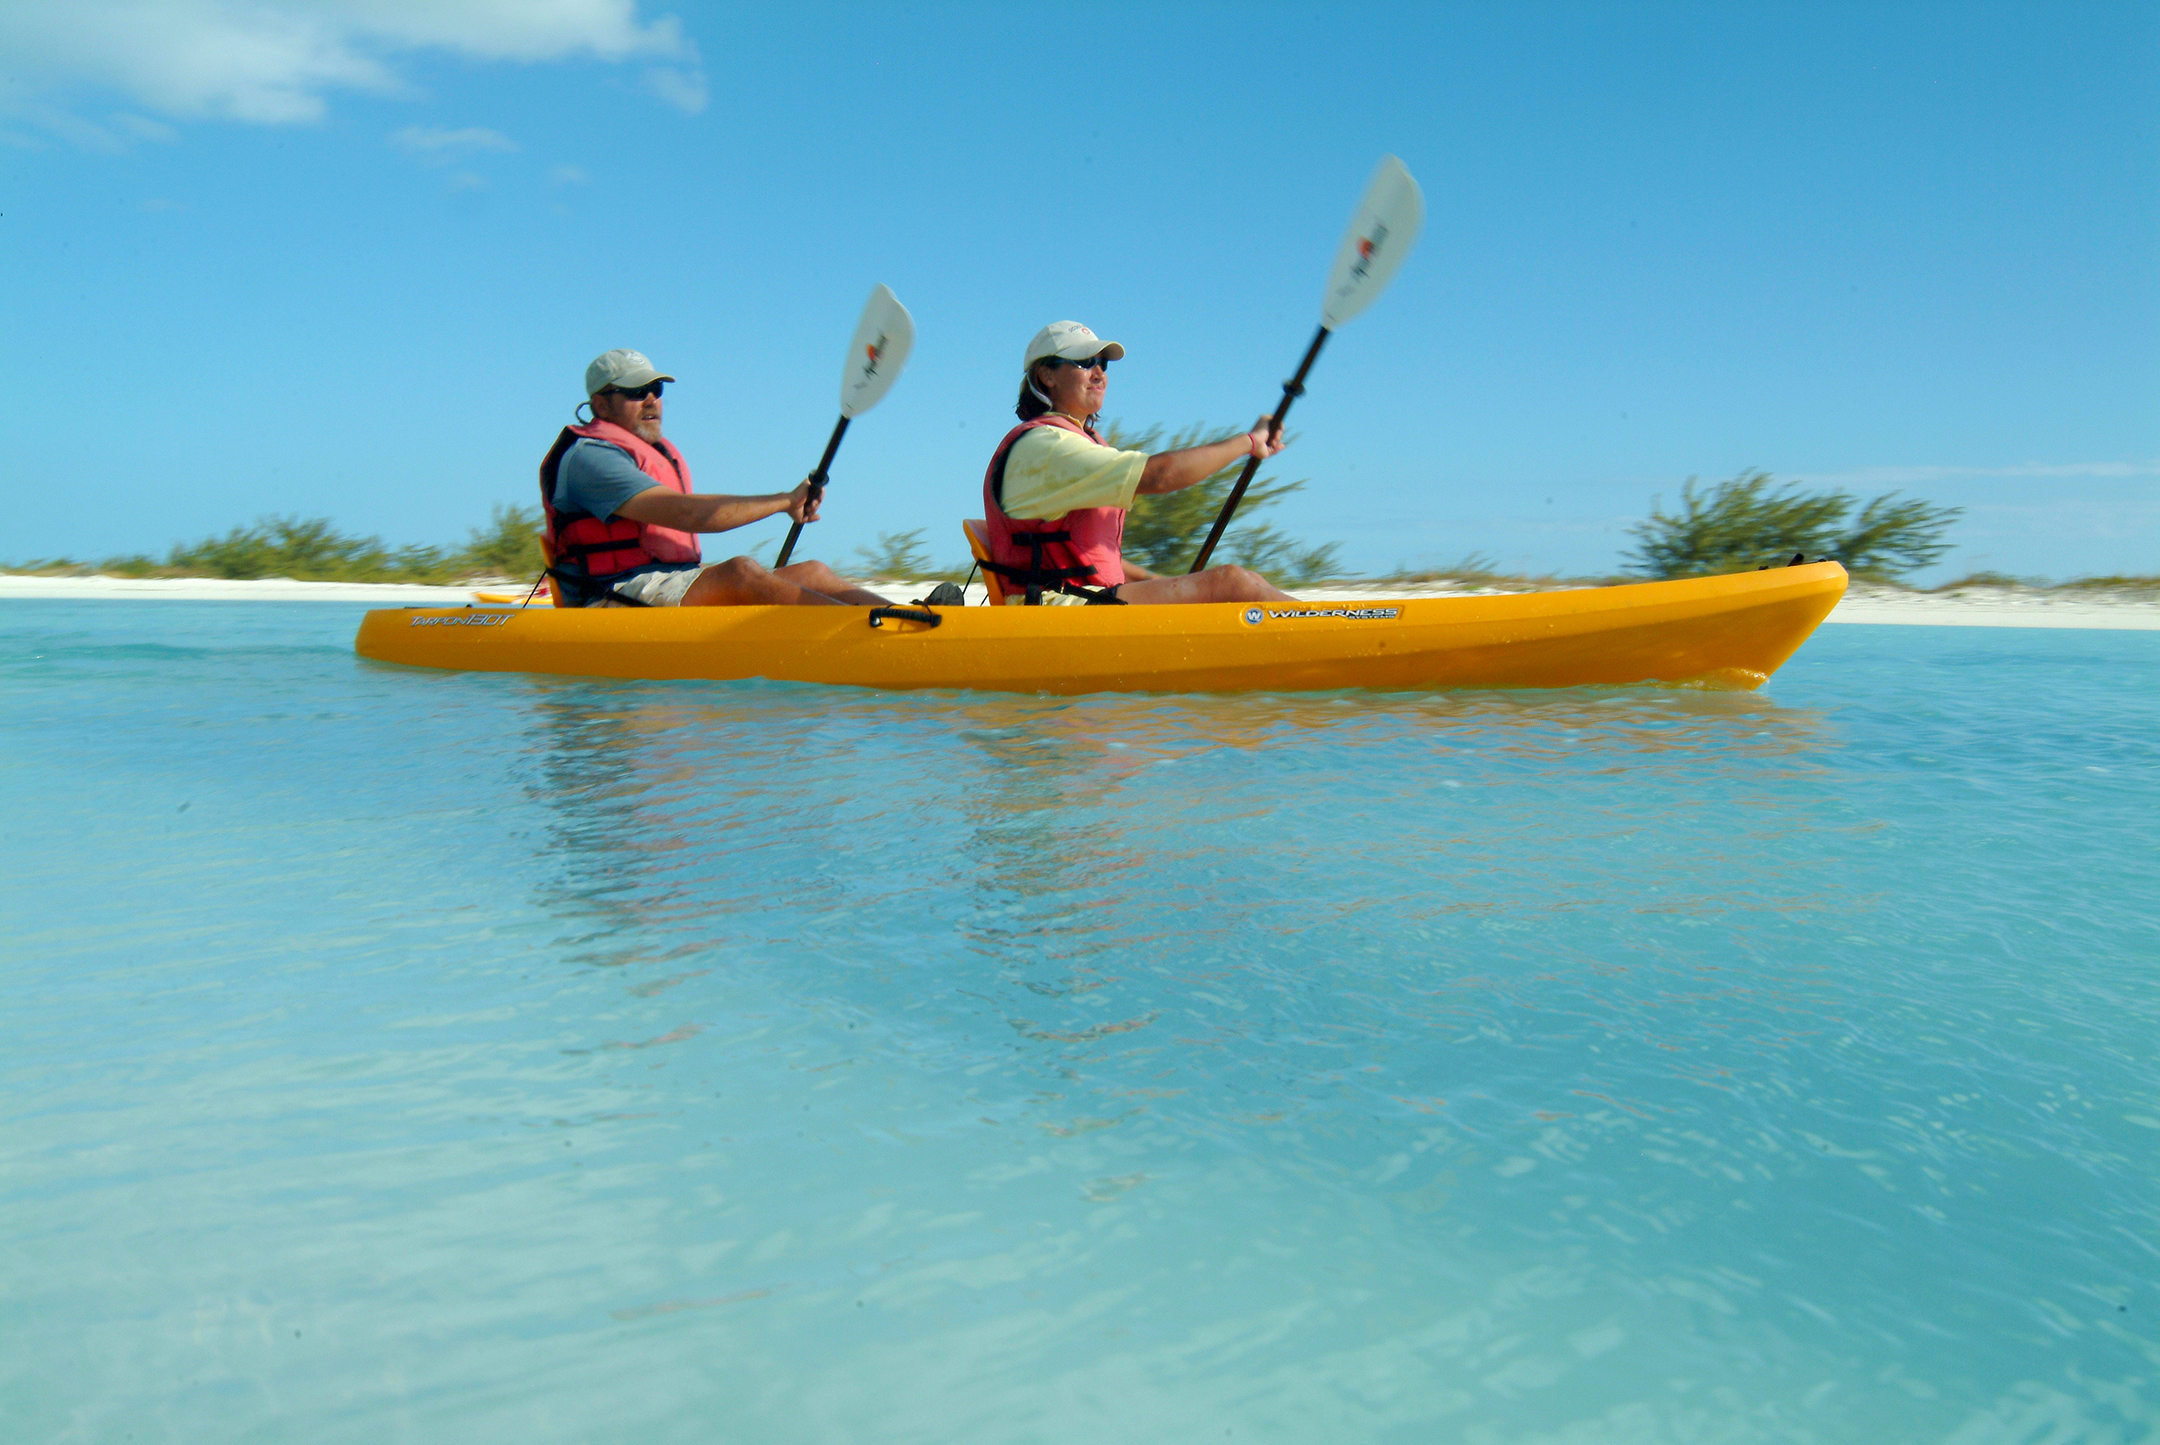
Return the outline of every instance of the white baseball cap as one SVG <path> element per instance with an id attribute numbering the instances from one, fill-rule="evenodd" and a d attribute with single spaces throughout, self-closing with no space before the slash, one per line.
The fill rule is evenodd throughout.
<path id="1" fill-rule="evenodd" d="M 1053 356 L 1072 361 L 1084 361 L 1100 355 L 1109 360 L 1118 360 L 1126 354 L 1122 345 L 1113 341 L 1103 341 L 1089 328 L 1075 321 L 1065 320 L 1051 323 L 1036 334 L 1026 350 L 1022 373 L 1030 372 L 1036 363 Z"/>
<path id="2" fill-rule="evenodd" d="M 608 388 L 635 389 L 654 381 L 673 382 L 676 378 L 659 372 L 644 354 L 634 350 L 617 348 L 609 350 L 596 357 L 588 366 L 585 373 L 586 395 L 595 395 Z"/>

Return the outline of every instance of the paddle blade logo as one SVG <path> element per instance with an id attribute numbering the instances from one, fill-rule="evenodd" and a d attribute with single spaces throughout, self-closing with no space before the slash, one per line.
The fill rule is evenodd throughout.
<path id="1" fill-rule="evenodd" d="M 1353 275 L 1361 280 L 1367 275 L 1372 256 L 1376 248 L 1386 239 L 1387 231 L 1386 226 L 1380 225 L 1372 237 L 1361 239 L 1358 245 L 1360 259 L 1353 269 Z"/>
<path id="2" fill-rule="evenodd" d="M 865 347 L 866 359 L 861 369 L 861 376 L 866 379 L 875 377 L 879 361 L 888 343 L 889 337 L 885 334 L 880 332 L 875 341 Z"/>
<path id="3" fill-rule="evenodd" d="M 1360 238 L 1357 243 L 1357 259 L 1351 270 L 1349 277 L 1337 292 L 1335 298 L 1338 303 L 1354 289 L 1365 281 L 1369 275 L 1374 255 L 1385 242 L 1388 236 L 1388 229 L 1385 224 L 1377 224 L 1370 236 Z"/>

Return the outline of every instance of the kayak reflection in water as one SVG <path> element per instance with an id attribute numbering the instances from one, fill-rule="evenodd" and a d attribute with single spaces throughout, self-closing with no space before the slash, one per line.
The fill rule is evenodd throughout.
<path id="1" fill-rule="evenodd" d="M 1152 455 L 1113 449 L 1094 429 L 1107 390 L 1107 366 L 1125 354 L 1122 344 L 1103 341 L 1078 322 L 1058 321 L 1039 331 L 1027 348 L 1016 411 L 1022 422 L 1000 442 L 984 478 L 987 567 L 1004 581 L 1009 601 L 1069 606 L 1090 603 L 1177 603 L 1293 600 L 1246 568 L 1226 564 L 1189 575 L 1162 577 L 1121 556 L 1125 518 L 1137 494 L 1164 494 L 1190 487 L 1243 458 L 1274 456 L 1284 443 L 1269 436 L 1270 416 L 1261 416 L 1251 432 L 1215 443 Z"/>
<path id="2" fill-rule="evenodd" d="M 563 429 L 540 468 L 548 564 L 566 606 L 882 605 L 888 600 L 859 587 L 819 562 L 800 562 L 772 571 L 745 555 L 703 567 L 697 534 L 729 531 L 784 512 L 795 522 L 816 521 L 819 508 L 807 480 L 788 492 L 751 496 L 700 494 L 692 490 L 688 465 L 661 431 L 663 385 L 675 381 L 635 350 L 615 349 L 594 358 L 585 377 L 593 421 Z"/>

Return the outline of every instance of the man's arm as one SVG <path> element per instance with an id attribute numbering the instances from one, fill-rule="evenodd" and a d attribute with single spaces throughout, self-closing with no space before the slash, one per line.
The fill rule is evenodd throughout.
<path id="1" fill-rule="evenodd" d="M 819 506 L 810 499 L 810 483 L 806 480 L 790 492 L 748 497 L 704 494 L 684 494 L 656 485 L 634 495 L 617 506 L 614 514 L 636 521 L 693 533 L 726 532 L 783 512 L 796 521 L 816 521 Z"/>
<path id="2" fill-rule="evenodd" d="M 1262 416 L 1248 434 L 1232 437 L 1220 442 L 1156 454 L 1150 457 L 1142 473 L 1138 491 L 1143 494 L 1163 494 L 1177 491 L 1196 484 L 1242 458 L 1256 455 L 1264 459 L 1276 455 L 1283 447 L 1282 439 L 1268 435 L 1272 417 Z"/>

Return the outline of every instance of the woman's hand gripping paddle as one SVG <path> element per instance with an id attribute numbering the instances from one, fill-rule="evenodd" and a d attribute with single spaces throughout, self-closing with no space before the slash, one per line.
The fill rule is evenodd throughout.
<path id="1" fill-rule="evenodd" d="M 915 338 L 912 318 L 887 286 L 880 284 L 873 290 L 861 316 L 843 366 L 840 393 L 840 416 L 815 470 L 809 475 L 808 503 L 815 506 L 829 478 L 829 469 L 850 421 L 878 404 L 903 369 Z M 799 521 L 793 525 L 773 567 L 786 566 L 804 525 Z"/>
<path id="2" fill-rule="evenodd" d="M 1284 384 L 1283 395 L 1270 423 L 1270 439 L 1280 435 L 1284 418 L 1297 396 L 1303 394 L 1305 378 L 1331 332 L 1363 311 L 1389 283 L 1415 240 L 1425 218 L 1421 190 L 1396 156 L 1384 156 L 1370 181 L 1340 245 L 1324 297 L 1322 322 L 1293 378 Z M 1204 569 L 1261 463 L 1258 455 L 1249 458 L 1188 572 L 1196 573 Z"/>

